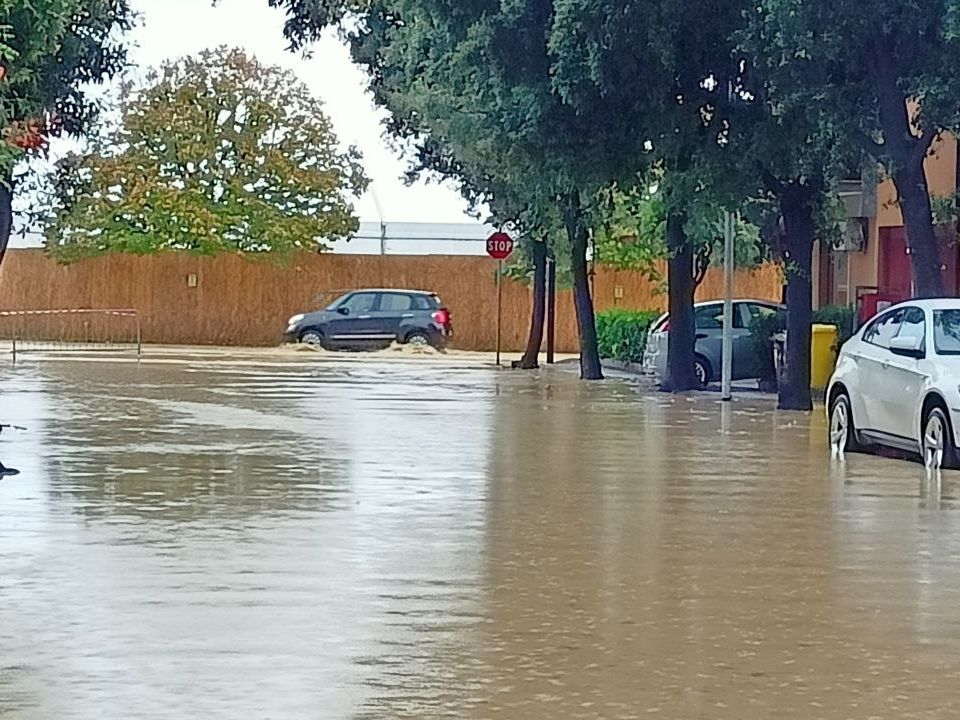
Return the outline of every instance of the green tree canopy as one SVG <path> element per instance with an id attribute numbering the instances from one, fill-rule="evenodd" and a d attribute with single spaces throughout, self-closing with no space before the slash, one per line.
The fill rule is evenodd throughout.
<path id="1" fill-rule="evenodd" d="M 907 231 L 916 288 L 920 295 L 939 295 L 942 291 L 940 262 L 934 234 L 930 195 L 922 163 L 937 135 L 944 130 L 960 130 L 960 82 L 954 67 L 960 54 L 960 35 L 957 31 L 960 5 L 956 0 L 914 0 L 907 3 L 888 0 L 836 0 L 825 4 L 796 0 L 758 0 L 745 15 L 747 43 L 759 61 L 772 107 L 809 107 L 819 112 L 819 125 L 838 134 L 879 161 L 896 185 Z"/>
<path id="2" fill-rule="evenodd" d="M 9 140 L 11 125 L 35 118 L 43 120 L 44 135 L 62 132 L 79 136 L 97 114 L 98 104 L 89 96 L 89 84 L 99 82 L 119 72 L 127 58 L 123 34 L 132 25 L 132 13 L 126 0 L 0 0 L 0 26 L 4 48 L 0 54 L 6 65 L 6 78 L 0 86 L 0 126 Z M 23 156 L 23 148 L 6 141 L 0 150 L 0 166 L 8 175 Z"/>
<path id="3" fill-rule="evenodd" d="M 48 250 L 65 260 L 111 251 L 146 253 L 164 250 L 184 250 L 207 254 L 219 252 L 272 253 L 323 249 L 327 240 L 350 236 L 359 227 L 351 199 L 368 186 L 356 149 L 341 150 L 321 102 L 288 71 L 264 65 L 240 51 L 223 48 L 168 63 L 150 74 L 143 85 L 124 85 L 120 100 L 121 120 L 113 127 L 105 127 L 91 138 L 88 151 L 60 161 L 55 183 L 59 199 L 46 230 Z"/>
<path id="4" fill-rule="evenodd" d="M 0 0 L 0 58 L 4 63 L 5 75 L 0 84 L 0 231 L 0 262 L 4 255 L 13 225 L 13 197 L 18 181 L 15 171 L 21 161 L 45 150 L 49 137 L 62 133 L 80 136 L 97 115 L 99 107 L 89 93 L 90 86 L 116 74 L 126 61 L 124 35 L 132 23 L 132 14 L 127 0 Z"/>
<path id="5" fill-rule="evenodd" d="M 606 212 L 596 235 L 597 261 L 617 269 L 639 271 L 656 280 L 660 279 L 659 263 L 668 257 L 666 233 L 667 211 L 661 173 L 653 173 L 653 180 L 646 184 L 639 184 L 627 191 L 611 188 Z M 686 205 L 684 232 L 688 241 L 695 249 L 694 278 L 699 282 L 710 265 L 722 263 L 724 207 L 706 197 L 693 197 Z M 758 226 L 745 217 L 738 214 L 735 225 L 735 262 L 738 267 L 753 267 L 768 257 Z"/>

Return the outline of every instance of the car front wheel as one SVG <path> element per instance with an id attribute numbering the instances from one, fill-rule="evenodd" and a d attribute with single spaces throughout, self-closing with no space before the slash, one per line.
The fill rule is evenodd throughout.
<path id="1" fill-rule="evenodd" d="M 309 330 L 300 335 L 300 342 L 315 347 L 323 347 L 324 343 L 323 335 L 319 331 L 313 330 Z"/>
<path id="2" fill-rule="evenodd" d="M 834 456 L 841 457 L 847 452 L 855 452 L 861 449 L 853 419 L 850 400 L 846 392 L 841 392 L 836 395 L 831 405 L 830 413 L 829 436 L 831 452 Z"/>
<path id="3" fill-rule="evenodd" d="M 923 425 L 922 452 L 924 464 L 928 470 L 935 471 L 945 468 L 951 468 L 956 466 L 956 448 L 954 444 L 950 423 L 943 409 L 939 407 L 933 407 L 927 414 Z"/>

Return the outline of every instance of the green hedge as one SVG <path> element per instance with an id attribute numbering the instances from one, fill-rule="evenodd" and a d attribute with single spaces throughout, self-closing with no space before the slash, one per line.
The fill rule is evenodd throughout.
<path id="1" fill-rule="evenodd" d="M 612 359 L 622 362 L 641 362 L 650 325 L 659 318 L 662 313 L 655 311 L 640 311 L 615 309 L 597 313 L 596 318 L 599 352 L 601 357 Z"/>
<path id="2" fill-rule="evenodd" d="M 834 325 L 838 328 L 837 347 L 841 346 L 857 331 L 857 311 L 855 306 L 825 306 L 813 312 L 813 323 L 818 324 Z"/>

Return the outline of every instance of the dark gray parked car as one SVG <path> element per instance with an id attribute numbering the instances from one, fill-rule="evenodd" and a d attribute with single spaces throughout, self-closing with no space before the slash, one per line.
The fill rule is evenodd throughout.
<path id="1" fill-rule="evenodd" d="M 696 333 L 695 358 L 695 372 L 701 387 L 721 379 L 722 367 L 723 301 L 709 301 L 695 304 L 694 313 Z M 750 359 L 752 348 L 749 326 L 754 317 L 774 314 L 783 307 L 765 300 L 734 300 L 733 313 L 733 357 L 732 380 L 748 379 L 752 376 Z M 669 324 L 669 317 L 665 314 L 650 326 L 643 361 L 643 371 L 661 380 L 667 369 L 667 355 Z"/>
<path id="2" fill-rule="evenodd" d="M 393 342 L 427 345 L 439 348 L 444 346 L 452 333 L 451 316 L 436 294 L 422 291 L 395 289 L 365 289 L 345 293 L 322 310 L 296 315 L 290 318 L 285 335 L 289 341 L 313 344 L 328 349 L 356 349 L 385 346 Z"/>

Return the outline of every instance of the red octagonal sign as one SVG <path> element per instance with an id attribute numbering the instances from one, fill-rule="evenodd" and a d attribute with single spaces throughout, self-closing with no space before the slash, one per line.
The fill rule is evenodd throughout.
<path id="1" fill-rule="evenodd" d="M 510 236 L 502 232 L 496 232 L 488 238 L 486 246 L 487 253 L 493 258 L 499 260 L 503 260 L 509 257 L 513 250 L 514 246 L 514 242 Z"/>

